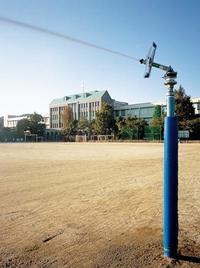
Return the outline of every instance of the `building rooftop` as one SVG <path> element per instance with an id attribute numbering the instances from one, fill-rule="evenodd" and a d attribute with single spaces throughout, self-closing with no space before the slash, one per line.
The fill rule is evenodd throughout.
<path id="1" fill-rule="evenodd" d="M 71 103 L 79 101 L 80 102 L 84 102 L 95 101 L 95 100 L 100 98 L 105 94 L 106 90 L 100 91 L 94 90 L 96 91 L 92 91 L 81 93 L 76 94 L 72 95 L 65 96 L 61 98 L 55 99 L 50 103 L 50 106 L 65 104 Z"/>
<path id="2" fill-rule="evenodd" d="M 115 108 L 115 110 L 121 110 L 134 109 L 153 107 L 154 105 L 153 103 L 149 102 L 147 103 L 141 103 L 135 104 L 125 105 L 118 107 Z"/>
<path id="3" fill-rule="evenodd" d="M 198 102 L 200 101 L 200 97 L 193 97 L 195 98 L 191 98 L 191 102 L 193 103 Z"/>

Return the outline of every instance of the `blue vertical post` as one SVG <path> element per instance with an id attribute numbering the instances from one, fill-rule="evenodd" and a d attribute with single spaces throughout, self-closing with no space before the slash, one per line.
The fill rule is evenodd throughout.
<path id="1" fill-rule="evenodd" d="M 173 84 L 170 84 L 170 79 L 165 83 L 169 89 L 167 96 L 167 117 L 165 118 L 164 135 L 164 256 L 172 258 L 176 257 L 177 253 L 178 241 L 178 128 L 177 119 L 174 115 L 174 105 Z"/>

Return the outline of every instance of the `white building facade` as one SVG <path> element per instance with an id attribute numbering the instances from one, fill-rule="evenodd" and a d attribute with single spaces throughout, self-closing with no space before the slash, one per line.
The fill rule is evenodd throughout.
<path id="1" fill-rule="evenodd" d="M 18 122 L 23 119 L 28 119 L 29 117 L 29 115 L 22 115 L 18 116 L 14 115 L 5 115 L 4 118 L 4 127 L 11 128 L 16 128 Z"/>
<path id="2" fill-rule="evenodd" d="M 23 119 L 29 119 L 30 117 L 29 113 L 24 115 L 18 115 L 20 116 L 14 115 L 5 115 L 4 118 L 4 127 L 9 128 L 16 128 L 19 121 Z M 50 127 L 49 116 L 48 114 L 47 114 L 43 116 L 43 121 L 42 119 L 41 123 L 45 124 L 47 129 Z"/>
<path id="3" fill-rule="evenodd" d="M 78 120 L 81 118 L 86 118 L 89 122 L 96 118 L 96 112 L 99 111 L 102 102 L 109 103 L 107 104 L 113 105 L 113 101 L 110 96 L 108 92 L 106 90 L 102 91 L 99 91 L 95 90 L 97 91 L 91 91 L 83 93 L 81 93 L 73 95 L 69 95 L 62 98 L 56 99 L 55 99 L 51 102 L 49 106 L 50 124 L 50 128 L 53 129 L 62 129 L 63 127 L 63 120 L 62 115 L 64 110 L 66 106 L 69 106 L 72 110 L 72 111 L 73 120 Z"/>

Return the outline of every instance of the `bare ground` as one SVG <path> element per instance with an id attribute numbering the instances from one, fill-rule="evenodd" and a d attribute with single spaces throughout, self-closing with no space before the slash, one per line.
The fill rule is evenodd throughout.
<path id="1" fill-rule="evenodd" d="M 163 144 L 97 144 L 40 143 L 36 144 L 0 144 L 0 267 L 102 267 L 200 267 L 200 164 L 200 144 L 180 144 L 179 171 L 179 249 L 180 257 L 176 260 L 170 260 L 163 258 L 162 232 L 163 204 Z"/>

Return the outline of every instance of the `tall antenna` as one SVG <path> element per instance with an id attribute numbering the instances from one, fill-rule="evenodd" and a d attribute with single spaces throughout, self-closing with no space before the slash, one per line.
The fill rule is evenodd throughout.
<path id="1" fill-rule="evenodd" d="M 84 96 L 85 90 L 85 83 L 83 79 L 82 84 L 82 90 Z"/>

